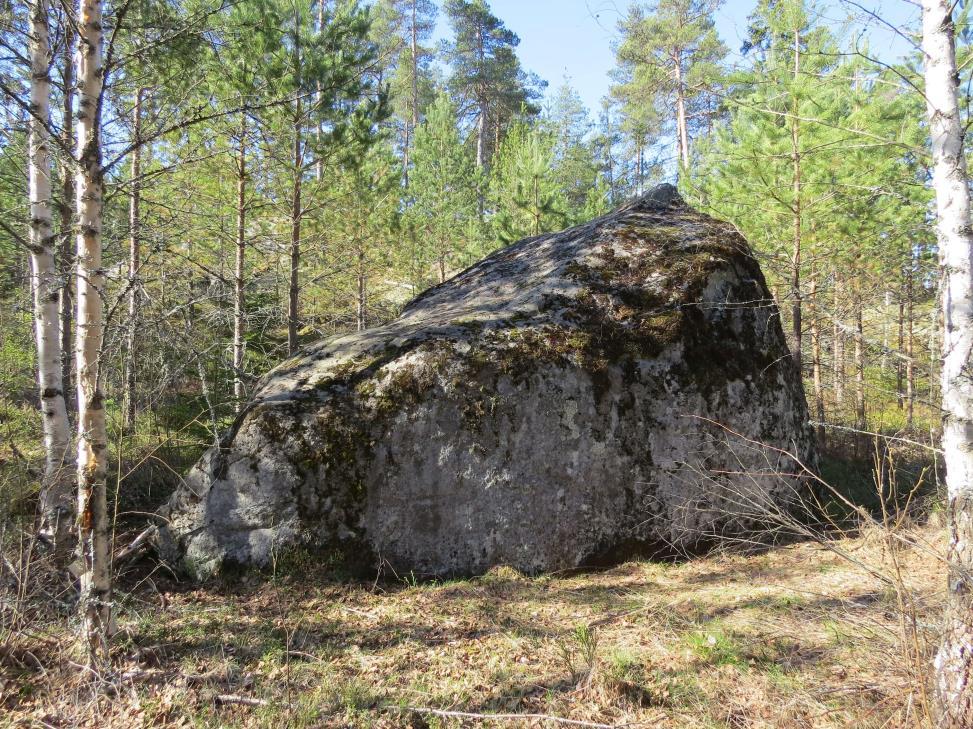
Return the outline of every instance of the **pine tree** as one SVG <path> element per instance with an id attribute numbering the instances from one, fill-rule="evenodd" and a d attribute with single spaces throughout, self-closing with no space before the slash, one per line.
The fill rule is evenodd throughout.
<path id="1" fill-rule="evenodd" d="M 567 200 L 553 173 L 555 139 L 552 135 L 521 121 L 513 127 L 502 144 L 491 172 L 490 183 L 490 205 L 493 212 L 492 224 L 497 238 L 507 243 L 565 227 L 568 222 Z"/>
<path id="2" fill-rule="evenodd" d="M 447 94 L 441 93 L 429 108 L 425 122 L 416 130 L 413 155 L 413 168 L 409 193 L 412 203 L 408 216 L 417 233 L 417 241 L 424 244 L 419 246 L 416 257 L 420 272 L 431 263 L 436 267 L 439 282 L 444 281 L 468 234 L 470 221 L 477 217 L 478 174 L 470 155 L 462 143 L 457 126 L 457 111 Z"/>
<path id="3" fill-rule="evenodd" d="M 413 137 L 425 110 L 435 97 L 435 82 L 432 66 L 435 54 L 429 43 L 435 28 L 438 9 L 433 0 L 378 0 L 373 11 L 382 21 L 373 24 L 373 36 L 378 44 L 388 50 L 379 54 L 380 60 L 385 57 L 390 68 L 390 106 L 396 121 L 403 158 L 404 180 L 407 187 Z"/>
<path id="4" fill-rule="evenodd" d="M 451 68 L 449 87 L 458 102 L 461 116 L 474 122 L 476 133 L 476 166 L 482 169 L 491 158 L 512 119 L 524 109 L 528 115 L 540 112 L 533 102 L 539 97 L 541 83 L 524 72 L 516 55 L 520 39 L 493 14 L 485 0 L 447 0 L 444 9 L 454 32 L 454 40 L 446 46 L 445 57 Z"/>
<path id="5" fill-rule="evenodd" d="M 737 94 L 730 100 L 732 111 L 728 125 L 718 131 L 707 151 L 708 157 L 691 184 L 702 188 L 704 200 L 732 219 L 746 218 L 745 232 L 753 234 L 752 242 L 773 253 L 787 272 L 791 310 L 792 344 L 795 362 L 801 364 L 803 293 L 802 273 L 808 246 L 808 211 L 830 196 L 832 191 L 807 186 L 805 178 L 813 156 L 820 160 L 819 169 L 827 169 L 829 157 L 838 151 L 828 123 L 803 124 L 805 117 L 820 118 L 822 105 L 831 92 L 822 81 L 834 68 L 836 55 L 833 38 L 826 28 L 812 24 L 811 12 L 803 0 L 789 0 L 762 5 L 753 21 L 764 47 L 753 68 L 733 79 Z M 766 201 L 759 207 L 752 206 L 754 198 Z"/>
<path id="6" fill-rule="evenodd" d="M 392 258 L 394 245 L 398 238 L 400 216 L 399 201 L 401 173 L 400 163 L 393 153 L 391 141 L 380 139 L 334 169 L 328 180 L 332 198 L 321 218 L 321 225 L 326 229 L 334 270 L 343 273 L 331 281 L 330 286 L 339 288 L 339 315 L 344 318 L 345 301 L 349 302 L 350 315 L 346 319 L 355 330 L 362 331 L 371 324 L 386 319 L 393 306 L 390 300 L 388 263 Z"/>
<path id="7" fill-rule="evenodd" d="M 554 140 L 554 177 L 564 194 L 569 217 L 572 222 L 584 222 L 590 193 L 598 183 L 600 177 L 595 144 L 591 138 L 592 125 L 587 109 L 576 92 L 566 82 L 557 91 L 543 120 L 544 127 L 549 130 Z"/>
<path id="8" fill-rule="evenodd" d="M 255 126 L 260 124 L 262 116 L 256 109 L 268 100 L 269 90 L 277 71 L 273 53 L 279 43 L 279 37 L 273 26 L 264 21 L 272 10 L 264 0 L 258 0 L 245 4 L 238 4 L 231 7 L 223 27 L 222 53 L 211 60 L 214 64 L 209 75 L 214 92 L 225 98 L 224 104 L 237 108 L 236 119 L 231 121 L 224 132 L 228 138 L 235 140 L 236 148 L 231 155 L 233 172 L 236 181 L 234 246 L 232 363 L 235 406 L 239 411 L 246 398 L 245 369 L 247 319 L 246 306 L 246 253 L 248 245 L 248 219 L 252 205 L 253 193 L 250 183 L 258 154 L 253 153 Z M 217 64 L 222 72 L 214 72 Z"/>
<path id="9" fill-rule="evenodd" d="M 622 40 L 617 49 L 620 85 L 613 91 L 625 104 L 629 111 L 628 117 L 642 119 L 642 128 L 651 129 L 653 111 L 665 115 L 664 110 L 674 109 L 674 117 L 668 120 L 667 128 L 671 128 L 676 139 L 678 164 L 683 170 L 689 167 L 691 158 L 691 138 L 695 130 L 705 123 L 712 93 L 718 84 L 722 73 L 720 65 L 728 52 L 716 31 L 713 16 L 719 5 L 719 0 L 659 0 L 651 6 L 633 5 L 620 25 Z"/>
<path id="10" fill-rule="evenodd" d="M 289 282 L 286 308 L 288 351 L 292 357 L 298 349 L 300 322 L 300 283 L 302 227 L 307 208 L 303 193 L 305 173 L 338 146 L 353 144 L 372 134 L 375 126 L 386 114 L 386 98 L 363 71 L 376 58 L 376 49 L 369 39 L 370 19 L 368 11 L 355 2 L 343 3 L 330 13 L 326 13 L 322 27 L 318 30 L 312 0 L 275 0 L 272 11 L 279 20 L 280 38 L 270 57 L 277 67 L 270 80 L 273 97 L 290 102 L 279 107 L 272 117 L 271 135 L 276 142 L 275 153 L 288 188 L 287 203 L 289 218 Z M 323 125 L 328 129 L 327 135 L 315 135 L 310 132 Z"/>

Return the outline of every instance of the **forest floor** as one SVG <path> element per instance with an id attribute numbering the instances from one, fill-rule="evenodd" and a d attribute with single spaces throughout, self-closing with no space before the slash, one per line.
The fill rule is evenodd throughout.
<path id="1" fill-rule="evenodd" d="M 393 578 L 372 582 L 338 582 L 325 566 L 306 559 L 279 566 L 274 575 L 249 575 L 231 582 L 192 587 L 141 564 L 121 579 L 119 633 L 114 642 L 112 674 L 93 678 L 81 667 L 61 614 L 25 607 L 24 623 L 0 636 L 0 724 L 17 726 L 178 727 L 445 727 L 468 726 L 555 727 L 579 724 L 639 727 L 848 727 L 922 727 L 924 672 L 934 641 L 943 596 L 942 527 L 909 525 L 890 533 L 876 528 L 828 544 L 802 543 L 753 554 L 717 553 L 681 563 L 631 562 L 603 571 L 529 578 L 503 567 L 476 579 L 435 583 Z M 521 715 L 503 718 L 444 716 L 431 710 L 484 715 Z"/>

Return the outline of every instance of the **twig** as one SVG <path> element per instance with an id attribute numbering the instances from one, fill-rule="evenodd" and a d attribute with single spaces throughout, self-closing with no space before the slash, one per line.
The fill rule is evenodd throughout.
<path id="1" fill-rule="evenodd" d="M 825 422 L 810 420 L 809 424 L 816 427 L 819 427 L 873 437 L 893 442 L 898 442 L 922 448 L 941 455 L 946 454 L 943 449 L 928 445 L 912 439 L 904 438 L 897 436 L 891 436 L 880 433 Z"/>
<path id="2" fill-rule="evenodd" d="M 158 530 L 156 526 L 152 525 L 141 532 L 130 544 L 119 551 L 114 558 L 114 564 L 118 565 L 139 554 L 148 546 L 149 542 Z"/>
<path id="3" fill-rule="evenodd" d="M 118 677 L 123 681 L 156 684 L 165 683 L 171 679 L 171 675 L 164 671 L 157 669 L 135 669 L 123 672 Z"/>
<path id="4" fill-rule="evenodd" d="M 219 705 L 239 705 L 260 707 L 267 706 L 269 702 L 262 699 L 229 694 L 222 694 L 214 697 L 215 703 Z"/>
<path id="5" fill-rule="evenodd" d="M 418 707 L 403 707 L 403 710 L 418 713 L 450 718 L 458 718 L 477 719 L 487 721 L 514 721 L 537 720 L 549 721 L 566 725 L 604 729 L 615 729 L 626 726 L 637 726 L 631 724 L 619 725 L 590 722 L 579 720 L 575 720 L 542 714 L 485 714 Z"/>

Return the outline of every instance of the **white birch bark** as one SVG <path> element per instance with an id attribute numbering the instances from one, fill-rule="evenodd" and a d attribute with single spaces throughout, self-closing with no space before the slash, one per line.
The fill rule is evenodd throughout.
<path id="1" fill-rule="evenodd" d="M 79 609 L 81 613 L 83 635 L 91 662 L 106 654 L 111 622 L 111 590 L 106 493 L 107 438 L 103 395 L 100 380 L 100 353 L 103 336 L 103 295 L 105 276 L 102 267 L 102 241 L 103 177 L 100 142 L 100 101 L 102 93 L 103 58 L 102 0 L 79 0 L 79 46 L 77 56 L 78 97 L 77 136 L 79 166 L 76 181 L 76 201 L 79 227 L 77 238 L 77 322 L 76 353 L 78 408 L 78 453 L 77 457 L 79 542 L 81 565 Z"/>
<path id="2" fill-rule="evenodd" d="M 61 277 L 60 308 L 62 390 L 66 406 L 70 411 L 73 407 L 71 384 L 73 376 L 73 317 L 74 299 L 73 295 L 74 251 L 73 231 L 74 227 L 74 166 L 66 150 L 74 149 L 74 58 L 75 38 L 73 26 L 68 22 L 64 30 L 62 64 L 63 102 L 62 111 L 62 135 L 63 149 L 60 168 L 61 182 L 59 269 Z M 70 509 L 73 514 L 73 500 Z"/>
<path id="3" fill-rule="evenodd" d="M 971 376 L 973 345 L 973 233 L 971 229 L 969 183 L 963 147 L 963 131 L 957 97 L 957 77 L 952 6 L 947 0 L 923 0 L 923 49 L 925 57 L 926 92 L 933 157 L 944 315 L 943 360 L 941 377 L 944 420 L 942 441 L 949 506 L 949 598 L 943 640 L 935 661 L 937 695 L 943 712 L 941 727 L 973 727 L 973 581 L 970 570 L 973 565 L 973 382 Z"/>
<path id="4" fill-rule="evenodd" d="M 60 330 L 60 283 L 55 261 L 52 219 L 52 173 L 49 140 L 51 51 L 49 39 L 49 0 L 34 0 L 30 8 L 31 29 L 30 46 L 31 67 L 30 90 L 31 116 L 28 121 L 28 149 L 30 224 L 28 237 L 31 255 L 31 276 L 37 356 L 37 379 L 42 417 L 45 458 L 44 476 L 39 501 L 39 534 L 53 544 L 56 551 L 63 553 L 69 545 L 73 513 L 70 474 L 70 432 L 63 390 L 62 361 Z"/>

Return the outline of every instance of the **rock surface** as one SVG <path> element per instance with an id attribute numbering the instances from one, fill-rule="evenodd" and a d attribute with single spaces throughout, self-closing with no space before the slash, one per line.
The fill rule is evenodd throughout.
<path id="1" fill-rule="evenodd" d="M 671 186 L 662 186 L 608 216 L 560 233 L 523 240 L 494 254 L 412 302 L 397 320 L 373 330 L 326 340 L 269 372 L 223 442 L 200 461 L 163 511 L 169 520 L 159 539 L 160 553 L 204 577 L 229 564 L 261 565 L 297 546 L 323 556 L 341 553 L 424 575 L 471 574 L 505 563 L 527 572 L 569 568 L 662 545 L 689 550 L 719 534 L 749 535 L 761 528 L 767 511 L 786 506 L 803 486 L 796 465 L 778 449 L 807 458 L 813 449 L 804 393 L 763 277 L 743 238 L 731 227 L 688 208 Z"/>

